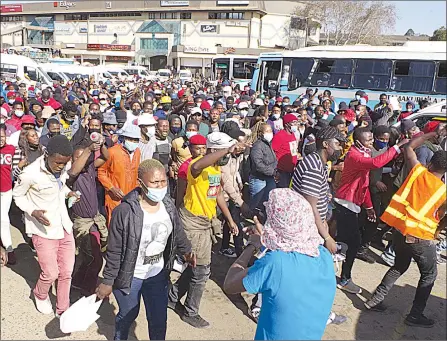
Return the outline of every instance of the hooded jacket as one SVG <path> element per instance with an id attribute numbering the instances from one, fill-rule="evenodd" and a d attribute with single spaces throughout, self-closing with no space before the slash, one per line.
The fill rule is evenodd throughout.
<path id="1" fill-rule="evenodd" d="M 116 289 L 120 289 L 127 294 L 129 294 L 136 264 L 143 226 L 143 220 L 144 214 L 139 202 L 139 198 L 141 194 L 141 188 L 136 188 L 123 198 L 121 204 L 114 209 L 110 225 L 107 252 L 105 257 L 106 263 L 103 273 L 103 277 L 102 284 L 111 285 Z M 177 250 L 181 254 L 189 254 L 192 250 L 191 243 L 187 238 L 176 208 L 170 196 L 166 195 L 163 201 L 167 212 L 170 217 L 173 227 L 172 232 L 168 240 L 163 254 L 165 267 L 169 273 L 172 269 L 174 260 Z"/>

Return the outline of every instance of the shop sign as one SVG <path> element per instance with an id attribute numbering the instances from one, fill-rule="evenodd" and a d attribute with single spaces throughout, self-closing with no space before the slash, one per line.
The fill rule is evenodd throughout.
<path id="1" fill-rule="evenodd" d="M 0 12 L 3 13 L 14 13 L 23 12 L 23 6 L 21 5 L 12 4 L 10 5 L 1 5 L 0 8 Z"/>
<path id="2" fill-rule="evenodd" d="M 212 54 L 216 54 L 217 52 L 217 48 L 215 47 L 209 47 L 191 46 L 184 46 L 184 53 L 195 53 Z"/>
<path id="3" fill-rule="evenodd" d="M 87 44 L 87 50 L 96 50 L 115 51 L 131 51 L 131 45 L 122 45 L 102 44 Z"/>
<path id="4" fill-rule="evenodd" d="M 59 22 L 55 22 L 54 25 L 54 32 L 61 35 L 70 35 L 73 33 L 74 29 L 73 24 L 71 23 Z"/>
<path id="5" fill-rule="evenodd" d="M 249 27 L 249 22 L 247 21 L 227 21 L 226 24 L 226 26 L 230 26 L 243 27 Z"/>
<path id="6" fill-rule="evenodd" d="M 88 28 L 86 24 L 79 24 L 78 28 L 78 32 L 82 34 L 87 34 L 88 32 Z"/>
<path id="7" fill-rule="evenodd" d="M 75 2 L 67 1 L 59 1 L 59 7 L 65 7 L 67 10 L 71 8 L 71 7 L 75 7 L 76 5 L 76 3 Z"/>
<path id="8" fill-rule="evenodd" d="M 160 1 L 160 6 L 163 7 L 174 7 L 185 6 L 189 6 L 189 1 L 184 1 L 178 0 L 180 1 Z"/>
<path id="9" fill-rule="evenodd" d="M 217 33 L 218 26 L 216 25 L 201 25 L 201 32 L 204 33 Z"/>

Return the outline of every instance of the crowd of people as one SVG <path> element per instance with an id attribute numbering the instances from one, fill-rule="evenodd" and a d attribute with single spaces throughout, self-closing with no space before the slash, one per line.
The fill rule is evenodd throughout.
<path id="1" fill-rule="evenodd" d="M 211 324 L 200 315 L 200 304 L 211 270 L 213 244 L 220 243 L 219 256 L 237 259 L 229 270 L 223 288 L 229 294 L 248 292 L 255 295 L 249 312 L 258 325 L 255 339 L 321 339 L 327 324 L 344 322 L 347 318 L 331 311 L 336 288 L 358 295 L 362 290 L 355 282 L 355 259 L 375 263 L 370 245 L 382 251 L 381 259 L 391 267 L 365 308 L 371 310 L 384 311 L 383 300 L 394 283 L 408 268 L 413 257 L 421 272 L 413 308 L 404 322 L 414 326 L 432 327 L 436 322 L 423 314 L 435 280 L 437 263 L 443 262 L 446 188 L 444 184 L 447 166 L 444 125 L 434 121 L 419 127 L 407 117 L 418 108 L 411 100 L 403 110 L 390 104 L 386 94 L 380 95 L 380 103 L 370 109 L 366 92 L 358 91 L 352 101 L 336 103 L 329 90 L 308 89 L 293 102 L 290 98 L 257 93 L 247 86 L 241 88 L 227 80 L 216 85 L 200 80 L 184 84 L 174 78 L 164 83 L 136 78 L 132 80 L 115 79 L 101 82 L 90 79 L 78 79 L 46 88 L 26 80 L 2 82 L 0 91 L 1 249 L 2 265 L 23 261 L 15 255 L 11 235 L 10 214 L 22 214 L 25 227 L 24 238 L 37 257 L 42 272 L 32 292 L 36 307 L 42 314 L 54 314 L 48 291 L 57 279 L 56 317 L 60 317 L 70 306 L 70 294 L 93 295 L 105 300 L 112 292 L 119 306 L 115 327 L 115 340 L 127 339 L 131 325 L 138 315 L 142 295 L 146 309 L 150 339 L 166 339 L 167 308 L 178 313 L 183 321 L 196 328 L 207 328 Z M 344 260 L 337 284 L 333 260 L 338 253 Z M 173 284 L 169 276 L 174 268 L 182 274 Z M 419 109 L 426 107 L 429 102 L 421 101 Z M 400 120 L 400 128 L 392 127 Z"/>

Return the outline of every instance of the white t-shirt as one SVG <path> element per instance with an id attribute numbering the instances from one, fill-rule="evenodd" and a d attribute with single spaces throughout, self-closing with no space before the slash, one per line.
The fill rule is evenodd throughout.
<path id="1" fill-rule="evenodd" d="M 161 201 L 159 210 L 155 213 L 147 213 L 142 206 L 142 208 L 144 215 L 142 233 L 139 248 L 137 260 L 134 273 L 134 277 L 141 279 L 145 279 L 155 276 L 161 272 L 164 266 L 164 261 L 163 254 L 169 237 L 172 232 L 173 227 L 169 216 L 163 203 Z"/>

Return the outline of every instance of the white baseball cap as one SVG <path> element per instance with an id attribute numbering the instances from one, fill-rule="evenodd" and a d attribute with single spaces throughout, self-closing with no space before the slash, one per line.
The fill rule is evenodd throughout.
<path id="1" fill-rule="evenodd" d="M 262 99 L 260 98 L 256 98 L 254 102 L 254 105 L 260 106 L 264 105 L 264 103 Z"/>
<path id="2" fill-rule="evenodd" d="M 238 105 L 238 109 L 248 109 L 249 107 L 248 103 L 244 101 L 245 102 L 240 102 Z"/>
<path id="3" fill-rule="evenodd" d="M 201 109 L 197 107 L 193 107 L 195 108 L 190 109 L 190 116 L 195 116 L 193 115 L 198 113 L 203 114 Z"/>

